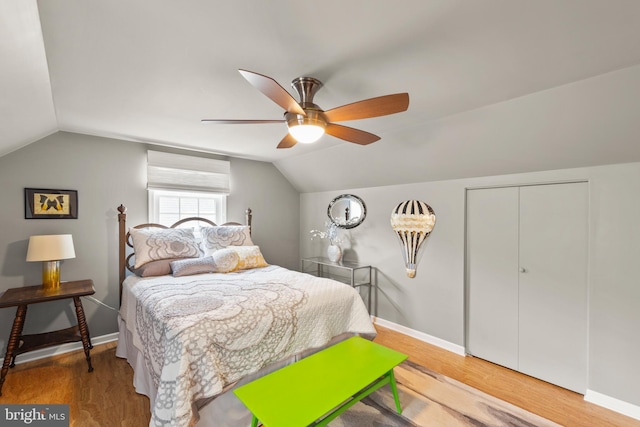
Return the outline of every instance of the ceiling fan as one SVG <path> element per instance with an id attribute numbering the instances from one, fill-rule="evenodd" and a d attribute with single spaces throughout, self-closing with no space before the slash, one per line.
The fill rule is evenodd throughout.
<path id="1" fill-rule="evenodd" d="M 240 69 L 240 73 L 248 82 L 281 107 L 285 109 L 284 119 L 278 120 L 231 120 L 203 119 L 202 123 L 234 124 L 286 123 L 289 131 L 276 148 L 290 148 L 298 142 L 305 143 L 315 142 L 325 133 L 352 143 L 366 145 L 381 139 L 377 135 L 357 129 L 337 124 L 335 122 L 364 119 L 392 114 L 408 110 L 409 98 L 408 93 L 393 94 L 364 100 L 345 105 L 325 111 L 313 103 L 313 98 L 317 91 L 322 87 L 322 83 L 317 79 L 312 77 L 299 77 L 293 80 L 291 84 L 300 97 L 300 102 L 296 101 L 286 90 L 270 77 L 249 71 Z"/>

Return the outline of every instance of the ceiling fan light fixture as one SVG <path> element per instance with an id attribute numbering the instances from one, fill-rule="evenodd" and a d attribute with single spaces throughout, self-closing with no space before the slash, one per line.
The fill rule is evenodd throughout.
<path id="1" fill-rule="evenodd" d="M 320 139 L 325 132 L 326 121 L 319 115 L 322 113 L 315 111 L 306 111 L 307 116 L 288 113 L 286 115 L 288 130 L 292 137 L 301 143 L 313 143 Z"/>
<path id="2" fill-rule="evenodd" d="M 311 143 L 315 142 L 321 138 L 324 133 L 324 128 L 316 125 L 295 125 L 289 127 L 289 132 L 298 142 L 303 143 Z"/>

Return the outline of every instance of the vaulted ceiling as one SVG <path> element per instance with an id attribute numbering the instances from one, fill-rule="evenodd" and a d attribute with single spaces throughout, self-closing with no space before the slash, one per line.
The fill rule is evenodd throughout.
<path id="1" fill-rule="evenodd" d="M 501 104 L 548 91 L 622 70 L 621 78 L 634 87 L 640 62 L 640 2 L 633 0 L 329 0 L 318 2 L 295 1 L 141 0 L 3 0 L 0 9 L 0 156 L 58 130 L 138 141 L 273 162 L 302 191 L 391 184 L 412 180 L 454 178 L 460 146 L 438 148 L 436 135 L 449 118 Z M 327 135 L 316 143 L 277 151 L 276 146 L 286 132 L 285 124 L 245 125 L 203 125 L 201 118 L 238 119 L 282 119 L 282 109 L 254 88 L 238 72 L 239 67 L 270 76 L 293 94 L 289 82 L 298 76 L 313 76 L 325 83 L 314 99 L 324 109 L 390 93 L 409 92 L 410 110 L 396 115 L 343 123 L 379 135 L 382 140 L 362 148 Z M 421 163 L 410 154 L 419 144 L 418 155 L 440 156 L 429 165 L 431 176 L 395 170 L 382 173 L 384 161 L 398 152 L 408 159 L 407 167 Z M 533 168 L 570 167 L 594 162 L 586 158 L 576 163 L 567 154 L 567 161 L 529 166 Z M 470 169 L 466 174 L 510 172 L 509 168 Z M 480 152 L 500 149 L 505 143 L 477 147 L 481 140 L 473 144 Z M 623 146 L 633 150 L 627 140 L 637 140 L 635 129 L 628 129 Z M 325 170 L 324 177 L 309 172 L 310 164 Z M 334 169 L 335 181 L 326 181 L 326 171 Z M 435 138 L 429 152 L 425 151 L 431 137 Z M 499 139 L 499 135 L 486 135 L 486 140 Z M 618 155 L 630 160 L 628 151 Z M 606 81 L 596 87 L 610 87 Z"/>

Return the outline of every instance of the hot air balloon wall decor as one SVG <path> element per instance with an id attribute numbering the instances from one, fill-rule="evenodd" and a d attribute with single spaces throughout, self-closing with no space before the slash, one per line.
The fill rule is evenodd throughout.
<path id="1" fill-rule="evenodd" d="M 436 218 L 435 214 L 432 208 L 424 202 L 416 200 L 407 200 L 399 204 L 393 209 L 390 222 L 393 229 L 400 242 L 406 267 L 407 276 L 411 279 L 415 277 L 418 263 L 426 240 L 435 226 Z"/>

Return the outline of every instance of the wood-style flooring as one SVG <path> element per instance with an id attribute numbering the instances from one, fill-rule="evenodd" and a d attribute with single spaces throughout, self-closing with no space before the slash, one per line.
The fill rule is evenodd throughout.
<path id="1" fill-rule="evenodd" d="M 71 426 L 83 427 L 87 426 L 106 427 L 116 426 L 129 427 L 147 426 L 149 422 L 149 402 L 146 397 L 135 393 L 132 383 L 133 371 L 126 361 L 115 356 L 115 342 L 96 346 L 91 353 L 94 371 L 88 374 L 84 353 L 79 351 L 18 365 L 9 371 L 0 399 L 0 404 L 17 403 L 52 404 L 59 403 L 70 404 Z M 463 357 L 377 325 L 378 335 L 375 341 L 410 355 L 410 360 L 547 418 L 565 426 L 594 427 L 640 427 L 640 421 L 624 416 L 584 401 L 583 396 L 473 357 Z"/>
<path id="2" fill-rule="evenodd" d="M 376 325 L 379 334 L 374 341 L 410 355 L 409 359 L 419 364 L 483 391 L 567 427 L 640 427 L 640 421 L 584 401 L 584 396 L 478 358 L 460 356 L 443 349 Z"/>

